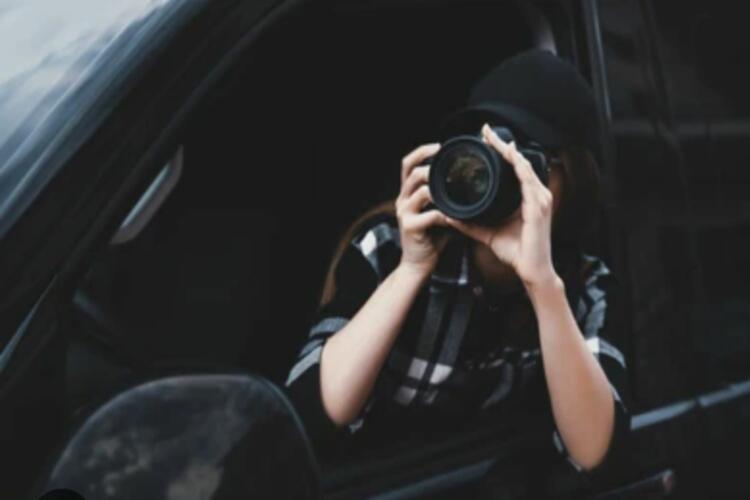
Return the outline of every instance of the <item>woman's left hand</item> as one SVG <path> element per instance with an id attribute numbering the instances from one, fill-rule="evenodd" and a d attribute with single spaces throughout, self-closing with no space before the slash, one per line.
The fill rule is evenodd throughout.
<path id="1" fill-rule="evenodd" d="M 482 129 L 483 139 L 497 150 L 505 160 L 513 165 L 515 173 L 519 180 L 522 196 L 521 207 L 506 221 L 500 227 L 489 227 L 467 223 L 450 218 L 447 219 L 448 224 L 468 236 L 488 246 L 499 260 L 511 266 L 527 288 L 535 288 L 542 285 L 555 283 L 558 278 L 553 266 L 551 254 L 551 226 L 553 210 L 553 194 L 539 179 L 529 162 L 517 149 L 513 141 L 509 144 L 500 139 L 486 123 Z"/>

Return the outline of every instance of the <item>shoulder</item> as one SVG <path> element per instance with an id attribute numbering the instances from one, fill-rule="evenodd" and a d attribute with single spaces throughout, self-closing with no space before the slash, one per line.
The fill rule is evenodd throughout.
<path id="1" fill-rule="evenodd" d="M 581 254 L 581 275 L 582 281 L 586 287 L 596 284 L 596 282 L 606 277 L 610 277 L 612 273 L 606 263 L 600 257 L 587 254 Z"/>
<path id="2" fill-rule="evenodd" d="M 359 260 L 364 259 L 376 274 L 379 280 L 384 279 L 397 265 L 400 259 L 401 250 L 400 234 L 397 219 L 393 214 L 381 213 L 366 218 L 359 222 L 355 227 L 348 245 L 348 253 L 358 255 Z"/>
<path id="3" fill-rule="evenodd" d="M 397 219 L 394 215 L 386 213 L 381 213 L 370 216 L 364 219 L 357 224 L 354 229 L 352 238 L 350 243 L 361 250 L 365 254 L 371 253 L 380 246 L 387 244 L 393 244 L 400 247 L 400 239 Z"/>
<path id="4" fill-rule="evenodd" d="M 607 295 L 611 292 L 614 284 L 614 277 L 608 265 L 600 257 L 586 254 L 582 254 L 579 278 L 581 294 L 581 299 L 587 300 L 591 303 L 605 299 Z"/>

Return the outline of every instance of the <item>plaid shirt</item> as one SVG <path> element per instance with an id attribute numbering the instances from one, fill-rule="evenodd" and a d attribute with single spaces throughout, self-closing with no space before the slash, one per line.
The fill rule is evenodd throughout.
<path id="1" fill-rule="evenodd" d="M 375 387 L 356 421 L 341 430 L 346 433 L 356 433 L 367 424 L 375 409 L 387 414 L 411 408 L 429 408 L 435 413 L 463 413 L 534 400 L 550 406 L 544 377 L 535 316 L 523 291 L 507 295 L 495 303 L 488 297 L 470 257 L 470 243 L 465 239 L 456 239 L 444 251 L 428 283 L 418 295 L 379 375 Z M 307 399 L 302 408 L 316 408 L 314 417 L 309 409 L 301 412 L 309 430 L 321 426 L 309 423 L 326 421 L 321 403 L 310 405 L 309 398 L 319 398 L 319 366 L 322 349 L 327 339 L 346 325 L 377 287 L 399 263 L 401 252 L 397 222 L 390 216 L 378 216 L 364 223 L 342 256 L 335 271 L 336 291 L 332 301 L 321 308 L 286 382 L 295 403 Z M 622 354 L 607 337 L 608 292 L 612 283 L 609 269 L 600 259 L 583 255 L 582 292 L 578 297 L 568 297 L 587 345 L 599 361 L 609 380 L 616 405 L 616 430 L 624 431 L 628 426 L 627 410 L 620 396 L 624 391 L 626 363 Z M 552 442 L 575 468 L 582 470 L 567 454 L 558 432 L 554 429 Z"/>

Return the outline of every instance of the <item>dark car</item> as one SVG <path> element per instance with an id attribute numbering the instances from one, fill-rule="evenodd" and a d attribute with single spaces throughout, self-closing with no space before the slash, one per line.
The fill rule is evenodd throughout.
<path id="1" fill-rule="evenodd" d="M 463 104 L 472 81 L 506 57 L 529 47 L 545 47 L 577 65 L 595 88 L 603 127 L 598 146 L 605 191 L 600 234 L 587 245 L 606 259 L 626 287 L 625 310 L 620 322 L 634 402 L 630 460 L 610 482 L 583 489 L 573 476 L 545 477 L 551 496 L 621 498 L 749 497 L 746 453 L 750 440 L 750 105 L 747 39 L 737 2 L 590 0 L 97 0 L 13 0 L 0 6 L 0 371 L 0 449 L 3 498 L 35 498 L 52 488 L 70 488 L 108 498 L 256 498 L 267 495 L 301 498 L 472 498 L 489 472 L 514 474 L 513 457 L 533 451 L 541 436 L 532 423 L 476 421 L 449 432 L 384 439 L 335 455 L 315 454 L 282 386 L 314 314 L 329 259 L 346 225 L 370 206 L 392 197 L 398 185 L 398 162 L 405 152 L 436 136 L 440 119 Z"/>

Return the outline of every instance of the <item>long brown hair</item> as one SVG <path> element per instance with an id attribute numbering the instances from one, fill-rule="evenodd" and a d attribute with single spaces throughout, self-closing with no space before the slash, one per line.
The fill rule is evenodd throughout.
<path id="1" fill-rule="evenodd" d="M 362 224 L 369 219 L 378 215 L 391 215 L 395 217 L 395 200 L 387 200 L 372 207 L 365 212 L 354 221 L 346 230 L 339 241 L 337 245 L 327 271 L 319 304 L 322 306 L 331 301 L 335 293 L 336 288 L 335 279 L 335 270 L 341 257 Z"/>
<path id="2" fill-rule="evenodd" d="M 600 182 L 599 170 L 592 154 L 584 147 L 569 147 L 560 151 L 559 156 L 562 161 L 562 193 L 558 208 L 554 215 L 552 241 L 555 264 L 565 282 L 577 285 L 577 275 L 580 271 L 580 255 L 584 239 L 595 229 L 600 198 L 599 182 Z M 395 200 L 388 200 L 372 207 L 355 220 L 346 230 L 338 243 L 328 268 L 319 304 L 323 306 L 332 300 L 336 290 L 335 277 L 335 270 L 341 257 L 362 224 L 372 217 L 379 215 L 395 215 Z"/>

